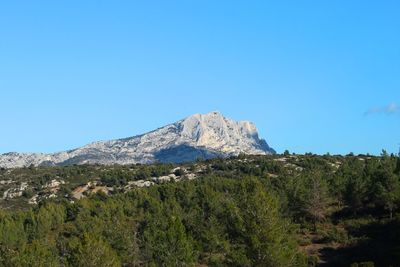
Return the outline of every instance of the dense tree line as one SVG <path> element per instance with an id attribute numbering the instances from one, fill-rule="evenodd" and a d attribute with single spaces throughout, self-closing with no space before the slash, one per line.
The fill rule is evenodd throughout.
<path id="1" fill-rule="evenodd" d="M 199 262 L 212 265 L 247 266 L 306 266 L 306 258 L 298 250 L 293 225 L 280 215 L 278 200 L 266 191 L 262 183 L 255 178 L 231 179 L 210 177 L 198 181 L 169 184 L 154 187 L 144 190 L 135 190 L 127 194 L 110 197 L 100 194 L 73 204 L 67 202 L 55 203 L 51 202 L 43 203 L 35 209 L 24 212 L 0 212 L 0 265 L 5 266 L 137 266 L 142 265 L 153 266 L 189 266 Z"/>
<path id="2" fill-rule="evenodd" d="M 312 266 L 319 260 L 306 254 L 301 248 L 306 236 L 320 237 L 353 248 L 351 257 L 330 266 L 347 266 L 351 263 L 369 261 L 358 266 L 386 266 L 400 262 L 400 234 L 397 227 L 400 223 L 400 161 L 398 157 L 384 153 L 379 157 L 349 155 L 345 157 L 340 156 L 292 155 L 287 152 L 284 156 L 266 157 L 247 157 L 242 155 L 233 159 L 217 159 L 182 165 L 187 169 L 193 170 L 200 166 L 202 171 L 197 180 L 162 184 L 146 188 L 139 188 L 126 193 L 117 193 L 110 196 L 100 193 L 73 203 L 63 198 L 43 202 L 30 210 L 0 210 L 0 266 L 193 266 L 197 264 L 212 266 Z M 40 173 L 37 183 L 43 184 L 55 176 L 81 180 L 84 176 L 97 177 L 108 186 L 124 186 L 128 181 L 142 179 L 169 174 L 174 165 L 113 166 L 105 169 L 97 166 L 80 166 L 24 169 L 16 170 L 19 178 L 21 174 L 34 175 Z M 370 244 L 356 233 L 362 228 L 371 233 Z M 381 233 L 390 235 L 390 241 L 381 241 Z M 375 249 L 372 253 L 358 244 Z M 178 174 L 185 175 L 180 169 Z"/>

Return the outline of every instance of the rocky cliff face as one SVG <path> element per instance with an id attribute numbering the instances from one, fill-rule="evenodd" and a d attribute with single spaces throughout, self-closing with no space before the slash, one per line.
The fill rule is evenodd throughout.
<path id="1" fill-rule="evenodd" d="M 96 142 L 73 150 L 51 154 L 6 153 L 0 156 L 0 167 L 7 168 L 47 165 L 95 164 L 121 164 L 167 162 L 178 162 L 191 161 L 200 157 L 206 158 L 234 156 L 240 153 L 262 155 L 276 153 L 264 140 L 259 138 L 256 126 L 252 123 L 247 121 L 236 122 L 223 116 L 217 112 L 213 112 L 206 114 L 196 114 L 177 122 L 139 136 L 109 141 Z"/>

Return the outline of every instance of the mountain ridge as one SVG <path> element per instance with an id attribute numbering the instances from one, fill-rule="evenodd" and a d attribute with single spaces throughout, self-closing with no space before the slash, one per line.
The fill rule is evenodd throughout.
<path id="1" fill-rule="evenodd" d="M 81 147 L 65 151 L 50 154 L 38 153 L 25 153 L 11 152 L 0 155 L 0 167 L 6 168 L 25 167 L 29 166 L 87 164 L 101 164 L 105 165 L 118 164 L 131 164 L 140 163 L 145 164 L 159 162 L 176 162 L 191 161 L 197 158 L 209 158 L 234 156 L 242 153 L 259 155 L 274 154 L 275 152 L 264 139 L 260 139 L 256 125 L 249 121 L 235 121 L 225 117 L 220 113 L 215 111 L 205 114 L 196 114 L 146 133 L 130 137 L 106 141 L 97 141 Z"/>

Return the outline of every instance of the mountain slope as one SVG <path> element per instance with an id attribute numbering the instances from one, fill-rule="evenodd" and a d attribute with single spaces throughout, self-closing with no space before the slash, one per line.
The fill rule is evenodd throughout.
<path id="1" fill-rule="evenodd" d="M 0 167 L 8 168 L 45 165 L 99 164 L 121 164 L 167 162 L 179 162 L 195 160 L 199 157 L 203 158 L 224 157 L 236 155 L 240 153 L 249 154 L 274 154 L 275 152 L 264 140 L 259 138 L 257 128 L 253 123 L 246 121 L 237 122 L 227 118 L 217 112 L 212 112 L 207 114 L 196 114 L 187 118 L 145 134 L 128 138 L 109 141 L 96 142 L 76 149 L 52 154 L 8 153 L 0 155 Z"/>

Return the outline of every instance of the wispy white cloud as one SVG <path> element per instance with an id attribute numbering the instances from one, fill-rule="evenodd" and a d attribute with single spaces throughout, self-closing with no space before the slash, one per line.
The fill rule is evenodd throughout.
<path id="1" fill-rule="evenodd" d="M 364 113 L 365 116 L 373 114 L 382 114 L 389 115 L 400 114 L 400 107 L 398 104 L 394 103 L 391 103 L 387 105 L 382 107 L 377 107 L 371 108 Z"/>

